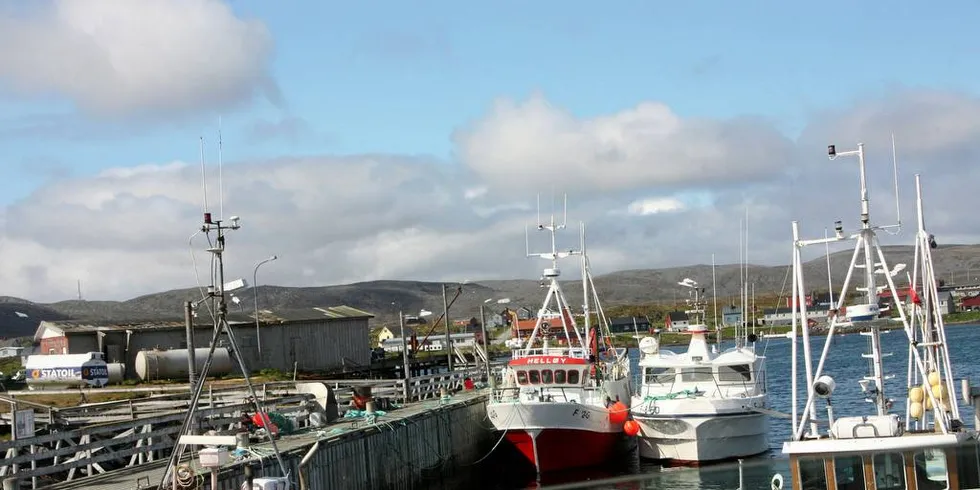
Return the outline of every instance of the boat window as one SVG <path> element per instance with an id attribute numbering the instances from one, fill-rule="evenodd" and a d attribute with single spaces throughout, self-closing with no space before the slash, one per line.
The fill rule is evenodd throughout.
<path id="1" fill-rule="evenodd" d="M 946 460 L 944 450 L 932 448 L 915 453 L 914 458 L 915 476 L 918 490 L 943 490 L 948 488 L 948 480 L 946 468 Z"/>
<path id="2" fill-rule="evenodd" d="M 542 370 L 541 373 L 542 383 L 545 384 L 553 384 L 554 381 L 553 372 L 552 370 Z"/>
<path id="3" fill-rule="evenodd" d="M 689 368 L 680 370 L 683 382 L 697 382 L 714 381 L 714 377 L 711 368 L 704 367 L 706 368 Z"/>
<path id="4" fill-rule="evenodd" d="M 528 371 L 529 378 L 529 382 L 532 384 L 539 384 L 540 382 L 540 375 L 539 371 L 535 370 L 532 370 Z"/>
<path id="5" fill-rule="evenodd" d="M 880 453 L 873 456 L 873 468 L 877 490 L 903 490 L 906 488 L 905 481 L 905 471 L 903 457 L 901 453 Z"/>
<path id="6" fill-rule="evenodd" d="M 564 370 L 555 370 L 554 373 L 554 379 L 556 384 L 562 384 L 566 383 L 566 371 Z"/>
<path id="7" fill-rule="evenodd" d="M 527 375 L 526 371 L 520 370 L 516 371 L 517 379 L 518 384 L 522 385 L 527 384 L 528 380 L 527 379 Z"/>
<path id="8" fill-rule="evenodd" d="M 835 479 L 838 490 L 863 490 L 865 487 L 863 457 L 860 456 L 845 456 L 841 457 L 836 457 L 834 461 L 835 473 Z"/>
<path id="9" fill-rule="evenodd" d="M 567 382 L 570 384 L 579 384 L 579 381 L 580 375 L 578 370 L 569 370 L 568 373 Z"/>
<path id="10" fill-rule="evenodd" d="M 751 365 L 747 364 L 741 364 L 739 365 L 728 365 L 718 366 L 718 382 L 746 382 L 751 381 Z"/>
<path id="11" fill-rule="evenodd" d="M 645 383 L 650 384 L 664 384 L 671 383 L 675 380 L 675 375 L 672 369 L 660 367 L 648 367 L 645 371 Z"/>
<path id="12" fill-rule="evenodd" d="M 826 474 L 824 466 L 824 460 L 820 457 L 812 457 L 808 458 L 800 458 L 798 462 L 799 480 L 801 484 L 801 490 L 827 490 L 827 485 Z"/>
<path id="13" fill-rule="evenodd" d="M 980 465 L 978 465 L 978 447 L 976 443 L 970 443 L 955 449 L 956 455 L 957 472 L 960 486 L 962 490 L 976 490 L 980 489 Z"/>

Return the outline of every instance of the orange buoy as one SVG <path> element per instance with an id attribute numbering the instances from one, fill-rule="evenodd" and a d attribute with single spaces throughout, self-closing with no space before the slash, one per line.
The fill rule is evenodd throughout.
<path id="1" fill-rule="evenodd" d="M 629 409 L 623 402 L 617 401 L 609 407 L 609 412 L 610 422 L 614 424 L 621 424 L 627 421 Z"/>
<path id="2" fill-rule="evenodd" d="M 639 433 L 640 429 L 640 425 L 634 420 L 630 419 L 625 422 L 623 426 L 624 433 L 629 436 L 635 436 Z"/>

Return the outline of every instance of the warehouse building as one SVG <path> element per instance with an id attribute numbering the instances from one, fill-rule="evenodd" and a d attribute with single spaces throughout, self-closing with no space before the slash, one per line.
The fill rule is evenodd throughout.
<path id="1" fill-rule="evenodd" d="M 371 357 L 368 322 L 372 314 L 347 306 L 272 311 L 260 309 L 258 331 L 254 316 L 243 313 L 229 313 L 228 320 L 236 335 L 243 359 L 250 370 L 271 369 L 314 372 L 370 365 Z M 186 332 L 184 321 L 159 321 L 127 322 L 42 321 L 35 334 L 35 342 L 39 344 L 37 354 L 74 354 L 92 352 L 102 352 L 107 363 L 125 363 L 127 377 L 134 377 L 137 354 L 143 350 L 186 349 Z M 195 318 L 194 339 L 196 349 L 208 347 L 213 333 L 212 324 L 200 322 L 211 317 L 203 310 Z M 219 336 L 218 346 L 230 347 L 226 334 Z"/>

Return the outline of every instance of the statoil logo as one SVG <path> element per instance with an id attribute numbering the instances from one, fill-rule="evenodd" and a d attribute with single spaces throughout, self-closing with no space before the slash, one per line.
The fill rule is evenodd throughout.
<path id="1" fill-rule="evenodd" d="M 39 379 L 42 375 L 41 370 L 37 369 L 33 369 L 30 374 L 31 378 L 35 379 Z"/>

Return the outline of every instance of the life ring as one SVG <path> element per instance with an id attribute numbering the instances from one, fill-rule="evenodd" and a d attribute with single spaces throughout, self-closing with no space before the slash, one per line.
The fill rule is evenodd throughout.
<path id="1" fill-rule="evenodd" d="M 771 490 L 783 490 L 783 478 L 781 474 L 777 473 L 773 477 L 771 481 Z"/>

